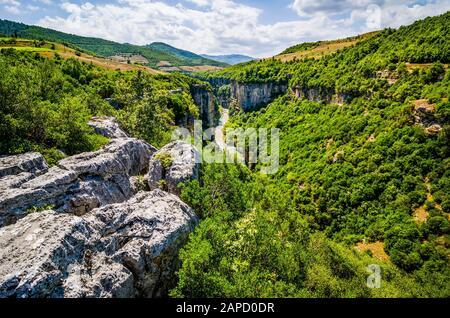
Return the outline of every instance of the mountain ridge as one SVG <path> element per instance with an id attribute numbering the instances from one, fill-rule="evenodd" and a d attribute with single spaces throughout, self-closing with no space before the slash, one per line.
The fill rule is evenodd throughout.
<path id="1" fill-rule="evenodd" d="M 215 60 L 226 63 L 232 65 L 238 64 L 258 59 L 253 57 L 245 55 L 239 54 L 231 54 L 217 55 L 199 54 L 202 56 L 206 58 Z"/>
<path id="2" fill-rule="evenodd" d="M 12 37 L 19 37 L 29 39 L 44 40 L 56 42 L 60 42 L 64 44 L 70 44 L 89 53 L 103 57 L 110 57 L 122 54 L 130 54 L 141 55 L 146 58 L 148 62 L 146 65 L 153 68 L 161 69 L 165 66 L 176 67 L 178 71 L 183 66 L 191 67 L 208 65 L 216 67 L 226 66 L 224 64 L 216 61 L 209 60 L 199 56 L 198 59 L 183 58 L 163 50 L 159 50 L 149 47 L 117 42 L 95 37 L 88 37 L 76 35 L 38 26 L 29 25 L 13 21 L 0 19 L 0 34 Z"/>

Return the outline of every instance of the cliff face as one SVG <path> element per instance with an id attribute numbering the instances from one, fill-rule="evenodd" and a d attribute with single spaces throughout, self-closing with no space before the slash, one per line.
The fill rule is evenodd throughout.
<path id="1" fill-rule="evenodd" d="M 291 89 L 292 95 L 300 99 L 306 99 L 310 101 L 319 102 L 325 101 L 327 103 L 342 104 L 351 100 L 352 96 L 348 94 L 340 93 L 333 90 L 329 90 L 321 88 L 304 88 L 296 86 Z"/>
<path id="2" fill-rule="evenodd" d="M 208 79 L 202 79 L 209 82 L 213 88 L 214 94 L 219 104 L 225 108 L 229 108 L 232 102 L 237 103 L 237 106 L 245 111 L 251 111 L 256 110 L 268 104 L 280 96 L 288 92 L 293 96 L 300 99 L 306 99 L 310 101 L 331 103 L 338 104 L 342 104 L 349 101 L 360 94 L 349 94 L 337 92 L 331 89 L 318 88 L 308 88 L 296 86 L 289 88 L 288 83 L 277 83 L 273 82 L 265 83 L 245 83 L 225 78 L 210 78 Z"/>
<path id="3" fill-rule="evenodd" d="M 231 96 L 236 99 L 239 107 L 245 111 L 249 111 L 256 110 L 265 105 L 273 101 L 277 97 L 286 93 L 288 88 L 287 83 L 240 83 L 236 81 L 231 81 Z"/>
<path id="4" fill-rule="evenodd" d="M 218 115 L 218 110 L 216 106 L 215 99 L 213 92 L 209 89 L 208 89 L 207 85 L 200 85 L 196 84 L 198 85 L 194 85 L 190 88 L 192 96 L 196 105 L 199 107 L 200 117 L 203 122 L 203 127 L 207 128 L 215 126 L 215 121 Z"/>
<path id="5" fill-rule="evenodd" d="M 207 80 L 213 88 L 214 93 L 220 105 L 225 108 L 229 108 L 232 101 L 236 102 L 238 107 L 246 111 L 256 110 L 264 106 L 273 101 L 277 97 L 286 93 L 288 89 L 287 83 L 245 83 L 225 78 L 209 78 Z"/>

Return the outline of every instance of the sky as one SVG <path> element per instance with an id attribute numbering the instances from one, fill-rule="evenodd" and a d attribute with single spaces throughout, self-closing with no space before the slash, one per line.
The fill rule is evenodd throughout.
<path id="1" fill-rule="evenodd" d="M 450 10 L 450 0 L 206 0 L 16 0 L 0 0 L 0 18 L 54 29 L 78 35 L 98 37 L 123 43 L 143 45 L 158 41 L 198 53 L 211 54 L 231 54 L 236 53 L 259 57 L 272 56 L 293 45 L 304 42 L 342 38 L 387 27 L 397 27 L 408 24 L 428 16 L 435 16 Z"/>

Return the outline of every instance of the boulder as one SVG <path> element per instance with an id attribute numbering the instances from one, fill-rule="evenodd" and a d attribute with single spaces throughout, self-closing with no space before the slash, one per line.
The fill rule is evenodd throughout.
<path id="1" fill-rule="evenodd" d="M 59 212 L 70 212 L 79 215 L 106 204 L 123 202 L 128 199 L 135 193 L 130 182 L 130 176 L 146 172 L 151 155 L 156 149 L 144 142 L 130 138 L 124 139 L 114 139 L 106 146 L 98 151 L 80 154 L 60 161 L 58 165 L 39 175 L 28 172 L 23 172 L 7 180 L 0 179 L 0 227 L 14 222 L 31 211 L 46 209 L 50 208 Z M 19 171 L 18 167 L 12 170 Z"/>
<path id="2" fill-rule="evenodd" d="M 125 139 L 114 139 L 107 145 L 99 151 L 83 153 L 61 160 L 58 164 L 58 166 L 68 170 L 73 170 L 80 174 L 108 175 L 111 174 L 124 173 L 132 175 L 140 173 L 147 169 L 148 162 L 152 153 L 156 152 L 156 148 L 142 141 L 130 137 Z"/>
<path id="3" fill-rule="evenodd" d="M 41 154 L 34 152 L 31 152 L 23 154 L 10 156 L 0 156 L 0 179 L 6 176 L 15 175 L 22 173 L 27 173 L 36 174 L 44 172 L 48 169 L 48 167 L 43 156 Z"/>
<path id="4" fill-rule="evenodd" d="M 111 139 L 118 138 L 127 138 L 128 136 L 121 128 L 114 117 L 93 117 L 87 124 L 92 127 L 97 133 Z"/>
<path id="5" fill-rule="evenodd" d="M 188 181 L 199 178 L 199 169 L 200 155 L 194 146 L 182 141 L 174 141 L 165 146 L 155 153 L 153 155 L 150 161 L 149 170 L 147 177 L 146 176 L 150 189 L 162 188 L 171 193 L 179 194 L 178 185 L 179 183 Z"/>
<path id="6" fill-rule="evenodd" d="M 175 196 L 159 190 L 148 192 L 141 192 L 128 201 L 95 209 L 83 216 L 48 211 L 32 213 L 14 224 L 0 229 L 0 297 L 154 297 L 163 296 L 172 285 L 175 271 L 179 264 L 177 260 L 178 250 L 198 221 L 192 209 Z"/>

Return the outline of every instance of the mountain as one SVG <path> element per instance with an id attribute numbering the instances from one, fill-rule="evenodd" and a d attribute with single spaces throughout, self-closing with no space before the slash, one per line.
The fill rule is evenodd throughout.
<path id="1" fill-rule="evenodd" d="M 202 57 L 218 61 L 232 65 L 238 64 L 240 63 L 247 62 L 257 59 L 252 57 L 244 55 L 237 54 L 225 55 L 211 55 L 201 54 Z"/>
<path id="2" fill-rule="evenodd" d="M 160 69 L 166 71 L 183 71 L 196 70 L 196 67 L 200 67 L 211 66 L 215 68 L 225 66 L 225 64 L 203 58 L 199 56 L 195 58 L 189 58 L 180 54 L 175 55 L 169 50 L 155 49 L 151 47 L 140 46 L 124 43 L 119 43 L 98 38 L 79 36 L 37 26 L 31 26 L 21 23 L 0 19 L 0 34 L 7 36 L 12 36 L 31 39 L 39 39 L 56 42 L 60 42 L 70 46 L 79 48 L 99 56 L 106 57 L 113 57 L 119 59 L 126 55 L 140 56 L 147 66 Z"/>
<path id="3" fill-rule="evenodd" d="M 159 42 L 155 42 L 145 46 L 155 50 L 173 55 L 181 59 L 191 61 L 192 63 L 196 63 L 200 65 L 208 65 L 222 67 L 227 66 L 228 64 L 211 59 L 201 56 L 189 51 L 176 48 L 165 43 Z"/>

